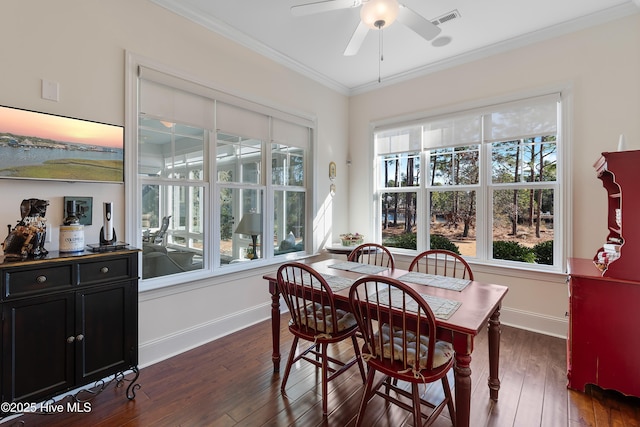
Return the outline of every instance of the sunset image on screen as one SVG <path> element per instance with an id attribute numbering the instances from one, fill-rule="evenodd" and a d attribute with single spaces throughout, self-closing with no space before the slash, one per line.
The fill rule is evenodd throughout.
<path id="1" fill-rule="evenodd" d="M 17 135 L 32 136 L 64 142 L 69 142 L 115 148 L 122 148 L 123 140 L 123 131 L 121 127 L 58 116 L 11 108 L 0 107 L 0 132 L 12 133 Z"/>
<path id="2" fill-rule="evenodd" d="M 124 127 L 107 124 L 2 106 L 0 106 L 0 178 L 38 179 L 47 180 L 116 182 L 124 182 Z"/>

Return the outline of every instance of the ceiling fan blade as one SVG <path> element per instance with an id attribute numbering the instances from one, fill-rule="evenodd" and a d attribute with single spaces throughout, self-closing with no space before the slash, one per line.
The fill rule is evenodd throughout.
<path id="1" fill-rule="evenodd" d="M 441 31 L 441 29 L 430 21 L 419 14 L 410 9 L 404 5 L 400 4 L 397 21 L 403 24 L 425 39 L 430 41 L 436 37 Z"/>
<path id="2" fill-rule="evenodd" d="M 324 1 L 319 1 L 311 3 L 296 5 L 291 7 L 291 12 L 293 16 L 304 16 L 323 12 L 356 7 L 361 4 L 361 0 L 328 0 Z"/>
<path id="3" fill-rule="evenodd" d="M 352 56 L 356 54 L 359 50 L 369 30 L 367 26 L 364 22 L 360 21 L 353 34 L 344 52 L 344 56 Z"/>

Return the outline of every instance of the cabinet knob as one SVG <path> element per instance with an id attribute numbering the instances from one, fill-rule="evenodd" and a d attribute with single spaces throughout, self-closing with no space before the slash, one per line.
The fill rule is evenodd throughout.
<path id="1" fill-rule="evenodd" d="M 70 336 L 66 339 L 67 343 L 73 343 L 75 339 L 75 337 L 71 336 Z"/>
<path id="2" fill-rule="evenodd" d="M 77 335 L 75 339 L 78 341 L 82 341 L 84 339 L 84 335 L 82 334 L 78 334 L 80 335 Z"/>
<path id="3" fill-rule="evenodd" d="M 105 274 L 109 272 L 109 268 L 107 267 L 102 267 L 100 270 L 101 273 Z"/>
<path id="4" fill-rule="evenodd" d="M 46 282 L 47 278 L 46 276 L 42 275 L 36 277 L 36 282 L 40 284 Z"/>

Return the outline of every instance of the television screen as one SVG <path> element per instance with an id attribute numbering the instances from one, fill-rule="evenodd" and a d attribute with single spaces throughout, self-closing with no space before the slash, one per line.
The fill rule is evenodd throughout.
<path id="1" fill-rule="evenodd" d="M 0 178 L 75 181 L 124 182 L 124 128 L 120 126 L 67 117 L 4 106 L 0 106 Z"/>

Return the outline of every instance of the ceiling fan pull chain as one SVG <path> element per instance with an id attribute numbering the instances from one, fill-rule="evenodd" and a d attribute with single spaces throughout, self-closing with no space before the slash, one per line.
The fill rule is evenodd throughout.
<path id="1" fill-rule="evenodd" d="M 380 28 L 379 31 L 379 72 L 378 83 L 382 82 L 381 81 L 381 62 L 384 60 L 383 55 L 383 39 L 382 28 Z"/>

